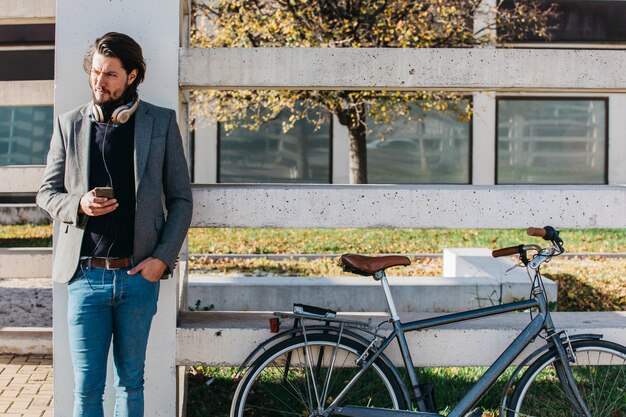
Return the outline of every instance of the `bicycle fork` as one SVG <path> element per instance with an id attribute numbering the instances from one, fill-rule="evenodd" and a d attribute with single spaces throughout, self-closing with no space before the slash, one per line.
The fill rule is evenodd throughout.
<path id="1" fill-rule="evenodd" d="M 573 376 L 573 372 L 570 363 L 570 355 L 574 355 L 568 335 L 565 332 L 565 343 L 567 343 L 570 354 L 568 354 L 559 334 L 555 332 L 549 317 L 550 323 L 548 324 L 553 329 L 548 334 L 554 345 L 558 355 L 558 360 L 555 361 L 554 365 L 557 376 L 563 388 L 563 392 L 572 405 L 578 417 L 592 417 L 591 413 L 578 388 Z"/>

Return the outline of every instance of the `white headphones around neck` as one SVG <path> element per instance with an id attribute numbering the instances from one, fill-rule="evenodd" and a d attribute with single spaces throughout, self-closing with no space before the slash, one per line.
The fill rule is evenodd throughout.
<path id="1" fill-rule="evenodd" d="M 139 99 L 137 97 L 133 102 L 128 104 L 124 104 L 116 108 L 113 112 L 110 118 L 111 123 L 116 124 L 123 124 L 127 122 L 134 113 L 138 107 L 139 103 Z M 92 102 L 92 114 L 95 121 L 99 123 L 104 123 L 106 122 L 103 110 L 100 105 Z"/>

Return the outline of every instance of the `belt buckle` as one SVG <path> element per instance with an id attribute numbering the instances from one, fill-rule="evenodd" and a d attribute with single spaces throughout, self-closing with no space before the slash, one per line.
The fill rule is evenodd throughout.
<path id="1" fill-rule="evenodd" d="M 105 258 L 105 269 L 110 270 L 118 270 L 121 268 L 114 268 L 110 266 L 110 261 L 120 259 L 118 258 L 107 258 L 109 257 Z"/>

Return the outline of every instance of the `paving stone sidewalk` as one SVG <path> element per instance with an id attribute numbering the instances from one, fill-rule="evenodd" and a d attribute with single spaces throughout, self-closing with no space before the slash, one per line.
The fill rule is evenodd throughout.
<path id="1" fill-rule="evenodd" d="M 7 417 L 53 417 L 53 410 L 52 355 L 22 355 L 0 354 L 0 416 Z"/>

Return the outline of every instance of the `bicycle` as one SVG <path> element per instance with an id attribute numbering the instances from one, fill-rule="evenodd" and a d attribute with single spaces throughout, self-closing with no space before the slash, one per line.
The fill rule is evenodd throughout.
<path id="1" fill-rule="evenodd" d="M 557 230 L 548 226 L 544 228 L 528 228 L 527 235 L 541 237 L 552 244 L 545 248 L 532 244 L 514 246 L 493 251 L 493 257 L 517 255 L 531 280 L 531 296 L 526 300 L 404 323 L 398 316 L 385 272 L 386 268 L 410 265 L 410 260 L 402 256 L 371 257 L 358 255 L 342 255 L 340 263 L 344 271 L 372 277 L 381 283 L 387 301 L 389 318 L 375 326 L 372 321 L 357 321 L 338 318 L 335 311 L 295 303 L 293 313 L 275 313 L 271 321 L 272 332 L 278 332 L 279 319 L 294 319 L 293 327 L 269 339 L 250 354 L 236 374 L 241 379 L 232 402 L 231 417 L 291 416 L 326 417 L 334 416 L 355 417 L 417 417 L 440 416 L 435 403 L 432 386 L 420 384 L 404 333 L 457 322 L 524 310 L 531 311 L 531 321 L 475 384 L 449 412 L 448 417 L 477 417 L 482 415 L 482 408 L 472 409 L 484 394 L 533 340 L 540 337 L 547 343 L 522 359 L 506 383 L 499 407 L 500 416 L 513 417 L 531 416 L 626 417 L 626 347 L 602 339 L 602 335 L 592 334 L 569 335 L 564 331 L 557 331 L 551 317 L 540 270 L 541 265 L 564 252 L 563 243 Z M 408 388 L 398 370 L 384 352 L 397 339 L 408 378 Z M 387 327 L 391 327 L 387 336 L 380 333 Z"/>

